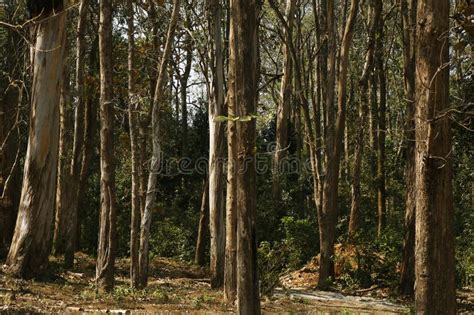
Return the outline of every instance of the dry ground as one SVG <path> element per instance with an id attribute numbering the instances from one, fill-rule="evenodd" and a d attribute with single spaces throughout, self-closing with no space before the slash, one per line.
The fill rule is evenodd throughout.
<path id="1" fill-rule="evenodd" d="M 208 277 L 206 270 L 193 265 L 164 258 L 154 258 L 151 263 L 151 269 L 149 285 L 145 290 L 134 291 L 129 288 L 128 275 L 128 260 L 122 259 L 117 261 L 117 280 L 115 290 L 110 293 L 98 293 L 94 285 L 95 262 L 91 257 L 78 253 L 76 267 L 71 271 L 66 271 L 55 258 L 51 258 L 51 268 L 37 279 L 25 281 L 11 278 L 0 271 L 0 314 L 69 313 L 101 313 L 105 312 L 116 313 L 206 314 L 233 313 L 234 307 L 223 303 L 221 292 L 210 288 Z M 272 298 L 265 297 L 261 300 L 264 313 L 271 314 L 395 314 L 405 313 L 410 310 L 405 306 L 393 304 L 386 300 L 378 300 L 346 296 L 336 293 L 278 289 Z"/>

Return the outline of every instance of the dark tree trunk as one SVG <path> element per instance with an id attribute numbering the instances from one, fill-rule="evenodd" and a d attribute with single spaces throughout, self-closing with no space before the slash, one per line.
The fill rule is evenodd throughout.
<path id="1" fill-rule="evenodd" d="M 255 165 L 256 125 L 255 118 L 243 119 L 236 122 L 237 158 L 236 162 L 237 194 L 237 308 L 238 314 L 260 314 L 260 304 L 257 271 L 256 231 L 255 223 L 256 215 L 256 178 Z M 258 28 L 257 17 L 258 5 L 256 0 L 231 0 L 230 5 L 231 20 L 230 25 L 230 43 L 229 86 L 228 100 L 229 106 L 238 117 L 247 117 L 256 113 L 257 92 L 257 34 Z"/>
<path id="2" fill-rule="evenodd" d="M 114 285 L 115 259 L 116 251 L 116 225 L 117 215 L 115 189 L 115 174 L 113 133 L 114 105 L 112 79 L 113 68 L 112 65 L 112 0 L 102 0 L 100 4 L 99 50 L 100 68 L 100 122 L 101 126 L 100 131 L 100 168 L 101 172 L 100 181 L 101 198 L 99 240 L 96 267 L 96 282 L 99 287 L 108 291 L 112 289 Z"/>
<path id="3" fill-rule="evenodd" d="M 415 271 L 416 275 L 415 306 L 416 314 L 456 314 L 455 265 L 454 255 L 452 175 L 452 154 L 450 117 L 445 113 L 449 108 L 449 10 L 450 2 L 446 0 L 419 0 L 417 8 L 416 71 L 416 158 L 416 212 Z"/>
<path id="4" fill-rule="evenodd" d="M 403 35 L 404 63 L 404 91 L 407 104 L 407 112 L 405 132 L 406 162 L 405 174 L 406 180 L 405 229 L 403 254 L 401 266 L 400 287 L 401 294 L 412 295 L 414 291 L 415 267 L 415 206 L 416 202 L 415 171 L 415 69 L 415 52 L 414 48 L 415 44 L 416 14 L 416 0 L 401 0 L 401 6 Z"/>

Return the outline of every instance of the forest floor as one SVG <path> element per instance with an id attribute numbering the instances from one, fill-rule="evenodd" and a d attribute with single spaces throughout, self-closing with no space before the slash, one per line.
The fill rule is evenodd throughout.
<path id="1" fill-rule="evenodd" d="M 0 314 L 69 313 L 124 313 L 201 314 L 232 313 L 234 307 L 223 304 L 221 291 L 211 289 L 206 270 L 192 265 L 165 258 L 154 258 L 151 262 L 151 268 L 149 286 L 144 290 L 134 291 L 129 288 L 128 275 L 128 260 L 122 259 L 117 261 L 116 286 L 112 293 L 101 294 L 97 293 L 94 285 L 95 261 L 87 255 L 78 253 L 76 267 L 71 271 L 64 270 L 59 262 L 52 257 L 50 269 L 39 279 L 26 281 L 12 278 L 0 272 Z M 410 312 L 407 304 L 365 296 L 350 296 L 335 292 L 325 292 L 299 288 L 277 288 L 272 297 L 263 297 L 262 302 L 263 314 L 292 314 L 296 313 L 315 314 L 401 314 Z"/>

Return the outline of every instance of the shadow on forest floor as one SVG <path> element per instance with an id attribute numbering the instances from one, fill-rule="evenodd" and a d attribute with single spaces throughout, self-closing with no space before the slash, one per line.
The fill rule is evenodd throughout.
<path id="1" fill-rule="evenodd" d="M 76 264 L 74 270 L 65 270 L 59 260 L 53 257 L 49 268 L 42 276 L 33 280 L 24 280 L 14 279 L 0 272 L 0 314 L 74 313 L 101 313 L 105 312 L 127 314 L 133 313 L 190 314 L 203 314 L 232 313 L 233 307 L 223 304 L 221 291 L 211 289 L 206 269 L 187 263 L 165 258 L 152 258 L 149 285 L 145 290 L 130 290 L 128 276 L 129 262 L 126 258 L 117 260 L 116 288 L 110 293 L 99 294 L 94 284 L 95 262 L 92 257 L 79 253 L 76 257 Z M 323 300 L 313 299 L 311 295 L 321 296 L 321 292 L 314 291 L 301 294 L 293 292 L 280 292 L 276 294 L 270 298 L 266 297 L 262 299 L 263 313 L 270 314 L 385 314 L 406 313 L 409 309 L 401 305 L 392 304 L 394 312 L 389 309 L 367 304 L 359 300 L 351 306 L 350 299 L 346 299 L 342 305 L 333 300 L 330 305 Z"/>

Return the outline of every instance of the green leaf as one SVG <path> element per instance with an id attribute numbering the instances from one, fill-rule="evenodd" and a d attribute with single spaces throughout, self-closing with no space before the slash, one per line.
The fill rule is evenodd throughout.
<path id="1" fill-rule="evenodd" d="M 224 122 L 229 120 L 230 119 L 226 116 L 219 115 L 221 116 L 217 116 L 214 118 L 214 122 Z"/>

